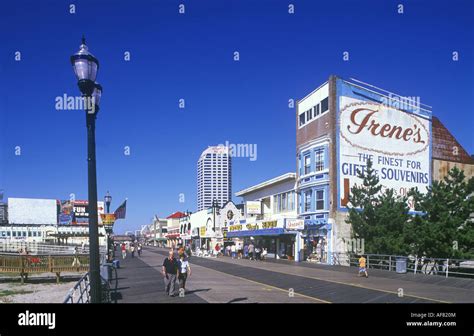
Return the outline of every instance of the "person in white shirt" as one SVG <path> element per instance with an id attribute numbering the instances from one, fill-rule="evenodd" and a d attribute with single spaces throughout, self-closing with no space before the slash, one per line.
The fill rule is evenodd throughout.
<path id="1" fill-rule="evenodd" d="M 236 255 L 236 246 L 234 245 L 231 246 L 231 251 L 232 259 L 235 259 Z"/>
<path id="2" fill-rule="evenodd" d="M 191 275 L 191 270 L 189 262 L 185 257 L 186 256 L 182 255 L 180 256 L 179 265 L 179 273 L 178 277 L 180 292 L 182 288 L 185 292 L 185 287 L 187 278 Z"/>

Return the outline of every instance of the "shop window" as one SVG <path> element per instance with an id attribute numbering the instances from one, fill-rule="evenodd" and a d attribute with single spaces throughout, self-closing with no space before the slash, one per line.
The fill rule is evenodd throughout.
<path id="1" fill-rule="evenodd" d="M 324 149 L 322 148 L 318 148 L 320 149 L 315 150 L 315 171 L 322 171 L 324 168 Z"/>
<path id="2" fill-rule="evenodd" d="M 310 190 L 304 193 L 305 200 L 304 205 L 304 212 L 312 211 L 311 210 L 311 203 L 312 191 Z"/>
<path id="3" fill-rule="evenodd" d="M 317 191 L 316 192 L 316 210 L 324 210 L 324 190 L 319 190 Z"/>
<path id="4" fill-rule="evenodd" d="M 311 170 L 311 161 L 310 156 L 309 154 L 304 156 L 304 174 L 309 174 Z"/>

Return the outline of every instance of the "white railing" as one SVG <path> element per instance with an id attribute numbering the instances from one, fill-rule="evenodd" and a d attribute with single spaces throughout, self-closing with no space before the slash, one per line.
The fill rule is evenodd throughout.
<path id="1" fill-rule="evenodd" d="M 389 271 L 397 271 L 397 262 L 401 268 L 406 269 L 407 273 L 444 276 L 445 277 L 457 277 L 470 278 L 474 279 L 474 260 L 443 258 L 432 258 L 409 256 L 403 256 L 376 254 L 363 254 L 366 259 L 367 268 L 372 269 L 379 269 Z M 355 254 L 351 253 L 330 253 L 329 258 L 329 263 L 333 265 L 354 266 L 358 266 L 358 261 L 359 257 Z"/>
<path id="2" fill-rule="evenodd" d="M 74 254 L 77 246 L 78 254 L 89 254 L 89 246 L 87 245 L 83 247 L 80 245 L 56 245 L 40 243 L 33 242 L 11 241 L 0 241 L 0 253 L 9 254 L 19 254 L 21 250 L 27 249 L 28 253 L 32 255 L 69 255 Z M 100 246 L 100 253 L 105 255 L 106 251 L 106 246 Z"/>

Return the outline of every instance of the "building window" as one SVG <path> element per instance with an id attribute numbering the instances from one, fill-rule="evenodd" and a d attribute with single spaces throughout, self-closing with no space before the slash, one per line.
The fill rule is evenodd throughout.
<path id="1" fill-rule="evenodd" d="M 305 113 L 301 113 L 303 114 L 300 114 L 299 119 L 299 126 L 303 126 L 305 123 Z"/>
<path id="2" fill-rule="evenodd" d="M 294 211 L 295 207 L 295 192 L 293 191 L 289 193 L 288 200 L 288 210 L 290 211 Z"/>
<path id="3" fill-rule="evenodd" d="M 291 192 L 288 192 L 276 195 L 273 196 L 273 209 L 274 213 L 279 213 L 283 212 L 292 211 L 294 210 L 294 191 L 289 191 Z"/>
<path id="4" fill-rule="evenodd" d="M 323 113 L 327 111 L 328 109 L 328 97 L 324 99 L 321 102 L 321 113 Z"/>
<path id="5" fill-rule="evenodd" d="M 324 149 L 322 148 L 318 148 L 320 149 L 315 150 L 315 171 L 322 171 L 324 168 Z"/>
<path id="6" fill-rule="evenodd" d="M 310 109 L 306 111 L 306 118 L 308 122 L 312 119 L 312 109 Z"/>
<path id="7" fill-rule="evenodd" d="M 311 203 L 312 191 L 310 190 L 304 193 L 305 202 L 304 205 L 304 212 L 312 211 L 311 210 Z"/>
<path id="8" fill-rule="evenodd" d="M 315 117 L 319 116 L 320 112 L 320 105 L 318 104 L 314 106 L 314 113 Z"/>
<path id="9" fill-rule="evenodd" d="M 304 156 L 304 174 L 309 174 L 311 170 L 311 161 L 310 156 L 309 154 Z"/>
<path id="10" fill-rule="evenodd" d="M 317 190 L 316 193 L 316 210 L 324 210 L 324 190 Z"/>

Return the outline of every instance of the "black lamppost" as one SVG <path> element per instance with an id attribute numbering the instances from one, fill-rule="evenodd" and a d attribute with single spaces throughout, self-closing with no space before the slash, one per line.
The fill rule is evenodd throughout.
<path id="1" fill-rule="evenodd" d="M 110 194 L 108 190 L 107 193 L 105 197 L 104 196 L 104 201 L 106 205 L 106 213 L 109 214 L 110 214 L 110 206 L 112 199 L 111 195 Z"/>
<path id="2" fill-rule="evenodd" d="M 87 158 L 88 164 L 88 195 L 89 217 L 89 235 L 90 257 L 90 267 L 89 271 L 90 283 L 90 297 L 92 303 L 101 303 L 101 297 L 100 259 L 98 229 L 97 192 L 96 162 L 95 143 L 95 123 L 102 91 L 102 87 L 95 82 L 99 65 L 98 61 L 88 50 L 83 36 L 81 45 L 79 51 L 70 58 L 74 71 L 78 81 L 78 85 L 84 99 L 86 113 L 86 117 L 88 152 Z"/>
<path id="3" fill-rule="evenodd" d="M 115 257 L 114 249 L 110 247 L 112 246 L 110 236 L 112 233 L 112 226 L 108 223 L 103 225 L 105 226 L 104 227 L 106 232 L 106 245 L 107 257 L 107 262 L 111 261 L 112 257 Z M 110 214 L 110 207 L 112 199 L 112 197 L 109 192 L 108 190 L 107 193 L 104 197 L 104 201 L 106 205 L 106 214 Z"/>

